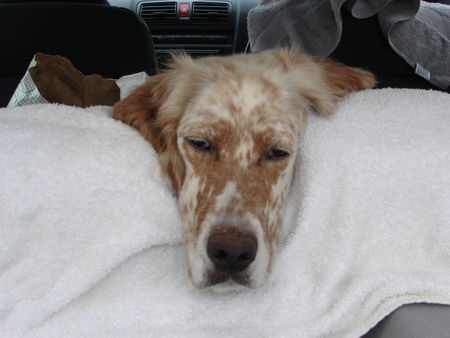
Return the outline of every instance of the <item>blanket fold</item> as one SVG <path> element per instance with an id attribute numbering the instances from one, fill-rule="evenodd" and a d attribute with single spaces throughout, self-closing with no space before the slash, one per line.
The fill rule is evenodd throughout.
<path id="1" fill-rule="evenodd" d="M 1 169 L 0 192 L 0 319 L 0 331 L 16 328 L 26 330 L 36 325 L 85 292 L 106 276 L 112 269 L 131 256 L 153 245 L 179 242 L 180 236 L 176 203 L 169 188 L 164 187 L 157 161 L 149 144 L 136 135 L 134 130 L 125 128 L 111 117 L 111 108 L 92 108 L 84 110 L 62 105 L 34 105 L 0 110 L 0 165 Z M 153 228 L 146 220 L 157 219 L 166 224 L 167 232 L 160 232 L 156 223 Z"/>
<path id="2" fill-rule="evenodd" d="M 335 116 L 327 119 L 312 115 L 300 148 L 286 216 L 290 234 L 278 253 L 270 279 L 262 288 L 226 294 L 194 289 L 189 282 L 176 200 L 167 181 L 160 173 L 155 152 L 134 129 L 112 119 L 110 107 L 94 107 L 85 109 L 49 104 L 0 109 L 0 337 L 53 337 L 149 337 L 230 337 L 359 337 L 400 305 L 415 302 L 450 304 L 450 148 L 450 95 L 436 91 L 382 89 L 354 93 L 341 103 Z"/>

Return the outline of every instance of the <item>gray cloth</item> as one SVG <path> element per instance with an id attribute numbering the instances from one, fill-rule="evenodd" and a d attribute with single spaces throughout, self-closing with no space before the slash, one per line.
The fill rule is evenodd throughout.
<path id="1" fill-rule="evenodd" d="M 356 18 L 366 18 L 377 15 L 381 30 L 391 46 L 418 74 L 440 88 L 445 89 L 450 86 L 450 6 L 426 3 L 419 0 L 261 0 L 261 4 L 250 11 L 248 17 L 248 26 L 250 45 L 253 51 L 258 51 L 281 46 L 293 46 L 306 53 L 321 58 L 330 55 L 337 46 L 340 40 L 342 31 L 342 18 L 340 13 L 343 6 Z"/>
<path id="2" fill-rule="evenodd" d="M 366 334 L 361 338 L 424 338 L 440 338 L 449 336 L 450 328 L 450 306 L 435 304 L 429 304 L 421 303 L 419 304 L 409 304 L 402 306 L 385 318 Z"/>

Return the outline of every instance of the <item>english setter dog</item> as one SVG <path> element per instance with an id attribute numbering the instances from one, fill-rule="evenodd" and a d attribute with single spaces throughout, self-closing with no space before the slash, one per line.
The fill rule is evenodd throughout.
<path id="1" fill-rule="evenodd" d="M 276 49 L 260 53 L 193 59 L 186 55 L 175 56 L 170 68 L 153 77 L 129 96 L 114 106 L 114 117 L 138 130 L 143 137 L 149 141 L 159 156 L 160 166 L 170 179 L 178 197 L 189 262 L 188 274 L 196 287 L 201 288 L 222 283 L 240 285 L 254 288 L 262 285 L 270 273 L 281 232 L 284 207 L 292 177 L 299 139 L 304 131 L 307 115 L 311 111 L 326 117 L 334 112 L 337 101 L 350 92 L 373 87 L 375 80 L 371 73 L 329 60 L 316 60 L 289 49 Z"/>

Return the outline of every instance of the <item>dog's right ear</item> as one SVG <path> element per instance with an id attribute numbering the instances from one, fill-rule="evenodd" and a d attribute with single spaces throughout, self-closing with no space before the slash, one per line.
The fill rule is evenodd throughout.
<path id="1" fill-rule="evenodd" d="M 167 100 L 171 90 L 170 78 L 170 74 L 167 72 L 152 77 L 147 83 L 139 87 L 127 97 L 114 105 L 113 112 L 114 118 L 123 122 L 137 129 L 144 138 L 149 141 L 159 156 L 159 159 L 162 170 L 169 176 L 177 193 L 181 187 L 184 177 L 184 165 L 179 153 L 177 145 L 177 128 L 180 117 L 179 114 L 161 113 L 161 109 Z"/>
<path id="2" fill-rule="evenodd" d="M 336 109 L 337 102 L 351 92 L 372 88 L 376 82 L 373 74 L 364 70 L 348 66 L 338 62 L 327 59 L 323 60 L 317 60 L 304 54 L 300 53 L 293 49 L 275 49 L 273 53 L 281 63 L 285 71 L 293 78 L 292 83 L 296 84 L 302 97 L 307 99 L 311 108 L 318 114 L 324 116 L 332 115 Z"/>

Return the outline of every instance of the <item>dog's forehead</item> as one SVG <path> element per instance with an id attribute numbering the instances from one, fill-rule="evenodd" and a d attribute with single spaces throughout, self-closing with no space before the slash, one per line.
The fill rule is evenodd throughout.
<path id="1" fill-rule="evenodd" d="M 210 79 L 198 88 L 195 99 L 191 101 L 186 110 L 182 122 L 195 126 L 204 125 L 215 125 L 226 122 L 233 130 L 244 129 L 250 132 L 260 132 L 269 130 L 273 132 L 295 134 L 301 115 L 291 107 L 290 93 L 281 84 L 256 74 L 243 74 L 230 71 L 212 75 Z"/>

